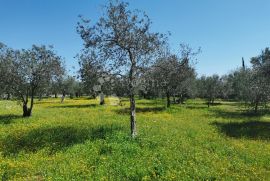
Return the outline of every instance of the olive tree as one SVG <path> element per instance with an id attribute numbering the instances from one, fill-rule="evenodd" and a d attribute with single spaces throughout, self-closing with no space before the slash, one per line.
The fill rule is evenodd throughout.
<path id="1" fill-rule="evenodd" d="M 136 127 L 135 106 L 135 82 L 142 69 L 150 64 L 155 59 L 151 58 L 157 50 L 162 41 L 161 42 L 162 35 L 150 31 L 151 22 L 147 15 L 138 10 L 132 11 L 128 9 L 128 3 L 118 1 L 114 2 L 110 1 L 109 3 L 105 8 L 104 15 L 99 19 L 97 23 L 90 25 L 90 21 L 83 19 L 78 23 L 77 30 L 84 42 L 85 48 L 91 49 L 95 54 L 97 59 L 106 71 L 112 74 L 120 74 L 118 75 L 128 74 L 128 91 L 130 102 L 130 124 L 132 137 L 135 137 L 137 133 Z"/>
<path id="2" fill-rule="evenodd" d="M 95 85 L 98 85 L 98 78 L 100 77 L 101 71 L 100 73 L 101 67 L 98 62 L 94 52 L 92 51 L 88 52 L 90 51 L 88 49 L 84 49 L 77 57 L 78 57 L 80 67 L 79 72 L 78 72 L 82 82 L 83 83 L 84 91 L 88 94 L 95 98 L 96 97 L 96 93 L 95 88 L 94 90 Z"/>
<path id="3" fill-rule="evenodd" d="M 264 49 L 260 55 L 251 58 L 251 63 L 252 67 L 248 68 L 244 66 L 244 61 L 242 60 L 243 64 L 242 68 L 236 70 L 229 75 L 229 81 L 231 81 L 234 97 L 238 100 L 243 102 L 247 105 L 252 108 L 256 114 L 261 106 L 266 106 L 270 99 L 269 94 L 270 96 L 270 83 L 269 79 L 270 75 L 270 52 L 269 48 Z"/>
<path id="4" fill-rule="evenodd" d="M 18 51 L 13 51 L 12 58 L 3 60 L 5 64 L 5 78 L 3 81 L 4 84 L 9 86 L 13 91 L 15 96 L 22 102 L 23 112 L 23 116 L 27 117 L 31 116 L 32 110 L 34 103 L 34 96 L 38 94 L 38 91 L 42 89 L 43 86 L 49 85 L 50 80 L 55 79 L 63 74 L 62 60 L 61 57 L 57 56 L 51 47 L 33 45 L 31 49 Z M 30 98 L 30 105 L 28 104 Z"/>
<path id="5" fill-rule="evenodd" d="M 0 42 L 0 88 L 1 86 L 0 92 L 0 96 L 3 96 L 7 98 L 8 99 L 10 99 L 12 93 L 13 93 L 11 88 L 9 85 L 11 84 L 7 84 L 5 80 L 7 79 L 8 72 L 10 71 L 9 66 L 11 65 L 14 53 L 14 51 L 10 48 L 8 47 L 4 44 Z"/>
<path id="6" fill-rule="evenodd" d="M 249 96 L 250 90 L 249 91 L 250 86 L 251 74 L 252 70 L 248 68 L 242 69 L 244 68 L 241 68 L 234 71 L 230 74 L 229 73 L 228 79 L 231 83 L 232 88 L 233 92 L 232 98 L 245 103 L 248 103 Z"/>
<path id="7" fill-rule="evenodd" d="M 201 52 L 199 48 L 196 52 L 186 44 L 180 44 L 180 56 L 175 55 L 170 53 L 166 47 L 161 54 L 161 56 L 156 63 L 152 67 L 152 71 L 151 69 L 153 79 L 156 80 L 157 84 L 162 91 L 165 95 L 167 99 L 167 107 L 170 107 L 171 102 L 170 97 L 173 96 L 174 98 L 174 102 L 176 102 L 176 96 L 179 96 L 178 103 L 182 102 L 186 96 L 192 92 L 193 79 L 195 79 L 195 71 L 193 67 L 193 61 L 197 54 Z"/>
<path id="8" fill-rule="evenodd" d="M 262 51 L 260 55 L 251 58 L 252 70 L 250 74 L 250 79 L 249 92 L 248 99 L 251 105 L 254 109 L 254 112 L 257 113 L 259 105 L 262 104 L 267 105 L 267 104 L 270 99 L 269 94 L 270 96 L 270 49 L 268 48 L 264 48 L 266 49 Z"/>
<path id="9" fill-rule="evenodd" d="M 177 87 L 178 83 L 178 79 L 179 79 L 182 72 L 181 71 L 181 66 L 184 66 L 178 60 L 178 58 L 174 55 L 170 55 L 172 56 L 167 56 L 169 57 L 159 59 L 155 65 L 153 67 L 153 79 L 157 81 L 155 82 L 158 82 L 158 85 L 165 95 L 167 99 L 167 103 L 166 106 L 169 107 L 170 107 L 171 103 L 170 97 L 173 95 Z"/>
<path id="10" fill-rule="evenodd" d="M 96 98 L 97 94 L 101 95 L 100 96 L 100 105 L 104 105 L 105 103 L 104 94 L 109 94 L 109 90 L 112 85 L 110 84 L 112 79 L 112 75 L 104 69 L 98 60 L 96 55 L 94 51 L 89 51 L 89 49 L 83 49 L 79 55 L 77 56 L 79 60 L 80 69 L 79 70 L 79 75 L 83 84 L 85 91 L 93 97 Z"/>
<path id="11" fill-rule="evenodd" d="M 247 96 L 247 100 L 249 101 L 250 105 L 253 109 L 255 113 L 257 113 L 260 105 L 262 105 L 266 106 L 268 101 L 269 101 L 270 87 L 270 83 L 268 79 L 260 72 L 255 70 L 251 70 L 253 71 L 249 72 L 249 86 L 247 89 L 249 90 L 249 94 Z"/>
<path id="12" fill-rule="evenodd" d="M 221 88 L 221 80 L 219 76 L 217 75 L 213 75 L 211 76 L 203 76 L 199 79 L 198 80 L 197 84 L 200 96 L 207 99 L 207 104 L 209 108 L 210 106 L 210 104 L 214 104 L 215 99 L 219 97 L 220 96 Z"/>
<path id="13" fill-rule="evenodd" d="M 251 58 L 251 62 L 253 69 L 257 71 L 258 72 L 260 72 L 262 76 L 265 76 L 269 78 L 270 76 L 270 49 L 268 48 L 264 48 L 266 49 L 262 51 L 260 55 Z"/>

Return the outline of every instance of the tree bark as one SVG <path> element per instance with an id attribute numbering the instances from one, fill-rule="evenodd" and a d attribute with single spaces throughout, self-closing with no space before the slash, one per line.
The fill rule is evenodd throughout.
<path id="1" fill-rule="evenodd" d="M 26 107 L 28 106 L 24 104 L 23 107 L 23 117 L 30 117 L 32 114 L 32 108 L 30 107 L 31 108 Z"/>
<path id="2" fill-rule="evenodd" d="M 173 96 L 173 104 L 176 104 L 176 98 L 174 93 Z"/>
<path id="3" fill-rule="evenodd" d="M 10 93 L 8 91 L 7 96 L 7 100 L 10 100 Z"/>
<path id="4" fill-rule="evenodd" d="M 72 93 L 69 94 L 70 99 L 73 99 L 74 98 L 74 94 Z"/>
<path id="5" fill-rule="evenodd" d="M 213 106 L 214 104 L 214 98 L 212 98 L 211 103 Z"/>
<path id="6" fill-rule="evenodd" d="M 130 99 L 130 116 L 131 136 L 134 137 L 137 135 L 136 124 L 136 113 L 135 111 L 136 107 L 134 95 L 135 94 L 131 94 Z"/>
<path id="7" fill-rule="evenodd" d="M 32 114 L 32 110 L 34 102 L 34 89 L 32 89 L 31 92 L 31 98 L 30 102 L 31 100 L 29 109 L 27 106 L 28 102 L 28 95 L 25 101 L 23 103 L 23 117 L 30 117 Z"/>
<path id="8" fill-rule="evenodd" d="M 180 103 L 183 104 L 184 104 L 184 96 L 181 96 Z"/>
<path id="9" fill-rule="evenodd" d="M 137 133 L 136 124 L 136 106 L 134 92 L 134 83 L 136 62 L 134 61 L 134 57 L 133 57 L 131 52 L 129 50 L 129 56 L 131 63 L 131 65 L 129 73 L 129 85 L 130 103 L 130 122 L 131 134 L 132 138 L 136 137 Z"/>
<path id="10" fill-rule="evenodd" d="M 180 93 L 179 98 L 177 102 L 179 104 L 184 104 L 184 97 L 182 93 L 181 95 Z"/>
<path id="11" fill-rule="evenodd" d="M 63 103 L 66 95 L 65 91 L 63 91 L 61 99 L 61 103 Z"/>
<path id="12" fill-rule="evenodd" d="M 169 108 L 171 103 L 170 98 L 170 94 L 168 93 L 166 94 L 167 100 L 167 108 Z"/>
<path id="13" fill-rule="evenodd" d="M 42 94 L 39 94 L 39 99 L 37 100 L 41 101 L 42 99 Z"/>
<path id="14" fill-rule="evenodd" d="M 100 105 L 104 105 L 105 103 L 104 95 L 103 92 L 101 92 L 100 97 Z"/>
<path id="15" fill-rule="evenodd" d="M 258 101 L 256 101 L 255 103 L 255 107 L 254 110 L 256 114 L 258 111 Z"/>
<path id="16" fill-rule="evenodd" d="M 23 117 L 30 117 L 31 116 L 31 112 L 32 110 L 31 109 L 27 107 L 27 103 L 24 103 L 23 106 Z"/>

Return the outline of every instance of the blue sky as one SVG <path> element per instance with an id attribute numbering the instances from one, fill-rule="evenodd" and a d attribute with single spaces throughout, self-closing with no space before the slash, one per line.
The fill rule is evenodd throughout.
<path id="1" fill-rule="evenodd" d="M 227 73 L 241 65 L 241 58 L 244 57 L 247 63 L 250 57 L 258 55 L 262 49 L 270 45 L 270 0 L 129 0 L 130 7 L 139 9 L 145 11 L 153 21 L 152 30 L 157 31 L 162 33 L 171 32 L 170 42 L 173 50 L 177 51 L 180 43 L 186 43 L 195 48 L 202 47 L 202 52 L 198 57 L 198 62 L 196 68 L 199 75 L 205 74 L 210 75 L 216 73 L 221 75 Z M 80 14 L 94 21 L 102 14 L 102 5 L 108 1 L 102 0 L 0 0 L 0 41 L 13 48 L 30 48 L 32 44 L 38 44 L 53 45 L 58 54 L 64 57 L 66 62 L 66 66 L 73 72 L 72 66 L 78 68 L 77 60 L 73 58 L 81 49 L 83 43 L 76 31 L 76 24 L 79 19 L 78 16 Z"/>

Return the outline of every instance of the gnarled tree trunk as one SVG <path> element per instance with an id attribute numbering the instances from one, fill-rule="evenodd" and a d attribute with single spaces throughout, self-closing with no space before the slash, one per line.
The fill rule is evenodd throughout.
<path id="1" fill-rule="evenodd" d="M 32 112 L 32 108 L 31 107 L 29 108 L 28 109 L 27 104 L 23 104 L 23 117 L 30 117 Z"/>
<path id="2" fill-rule="evenodd" d="M 34 90 L 32 90 L 31 93 L 31 100 L 29 109 L 27 105 L 28 103 L 28 95 L 26 99 L 26 100 L 23 101 L 23 117 L 30 117 L 32 113 L 32 110 L 34 102 Z"/>

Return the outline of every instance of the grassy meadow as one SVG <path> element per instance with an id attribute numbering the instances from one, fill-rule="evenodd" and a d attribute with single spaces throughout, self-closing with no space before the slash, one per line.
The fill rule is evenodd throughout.
<path id="1" fill-rule="evenodd" d="M 0 101 L 0 179 L 5 180 L 270 180 L 270 114 L 265 114 L 256 116 L 245 114 L 236 102 L 222 102 L 210 108 L 200 100 L 189 100 L 185 105 L 174 105 L 164 110 L 165 100 L 137 100 L 137 122 L 138 136 L 135 140 L 130 137 L 128 108 L 129 104 L 126 99 L 123 106 L 108 105 L 102 106 L 98 105 L 98 101 L 84 98 L 71 100 L 67 98 L 62 105 L 59 99 L 46 99 L 35 102 L 32 118 L 22 118 L 22 107 L 15 101 Z"/>

